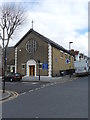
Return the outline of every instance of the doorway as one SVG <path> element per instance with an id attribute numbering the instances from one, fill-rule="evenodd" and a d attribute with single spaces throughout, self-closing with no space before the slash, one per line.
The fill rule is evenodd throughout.
<path id="1" fill-rule="evenodd" d="M 29 68 L 29 76 L 35 76 L 35 65 L 30 65 Z"/>
<path id="2" fill-rule="evenodd" d="M 26 75 L 29 76 L 35 76 L 36 78 L 36 71 L 37 73 L 36 68 L 36 61 L 32 59 L 31 59 L 27 61 L 26 66 L 27 66 L 26 69 Z"/>

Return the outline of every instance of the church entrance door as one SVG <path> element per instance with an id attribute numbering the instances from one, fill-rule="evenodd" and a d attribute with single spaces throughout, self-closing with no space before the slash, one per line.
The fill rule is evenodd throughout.
<path id="1" fill-rule="evenodd" d="M 35 65 L 30 65 L 29 68 L 29 76 L 35 76 Z"/>

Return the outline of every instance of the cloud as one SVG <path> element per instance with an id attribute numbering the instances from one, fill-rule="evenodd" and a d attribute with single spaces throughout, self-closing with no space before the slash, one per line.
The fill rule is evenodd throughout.
<path id="1" fill-rule="evenodd" d="M 35 11 L 30 11 L 26 14 L 30 15 L 29 20 L 33 19 L 35 21 L 34 25 L 34 29 L 38 31 L 58 43 L 64 47 L 68 49 L 68 47 L 69 41 L 73 41 L 73 44 L 75 44 L 71 46 L 75 48 L 74 49 L 80 50 L 80 52 L 87 54 L 88 48 L 88 39 L 87 35 L 88 25 L 88 2 L 84 1 L 73 1 L 72 3 L 72 0 L 67 1 L 66 3 L 62 1 L 55 1 L 53 0 L 51 3 L 47 1 L 43 2 L 41 7 L 37 9 L 37 8 L 33 10 Z M 79 32 L 82 31 L 81 33 Z M 78 43 L 80 44 L 77 44 Z"/>
<path id="2" fill-rule="evenodd" d="M 73 45 L 72 43 L 71 48 L 73 48 L 76 50 L 78 50 L 83 53 L 86 54 L 88 53 L 88 31 L 87 33 L 88 25 L 88 0 L 51 0 L 36 0 L 34 3 L 34 0 L 26 0 L 28 1 L 24 1 L 24 5 L 27 11 L 26 13 L 27 17 L 27 21 L 25 22 L 28 24 L 23 25 L 21 29 L 17 32 L 15 33 L 19 33 L 16 37 L 16 34 L 13 38 L 13 41 L 10 41 L 10 45 L 15 45 L 15 43 L 19 41 L 22 36 L 31 28 L 31 21 L 34 20 L 34 30 L 35 30 L 40 33 L 52 40 L 59 44 L 65 48 L 68 49 L 69 47 L 69 42 L 72 41 L 73 41 Z"/>

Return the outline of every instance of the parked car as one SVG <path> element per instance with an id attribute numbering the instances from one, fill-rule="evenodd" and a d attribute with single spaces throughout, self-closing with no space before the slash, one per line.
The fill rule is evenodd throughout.
<path id="1" fill-rule="evenodd" d="M 5 81 L 12 81 L 10 82 L 16 81 L 20 81 L 22 79 L 22 75 L 19 73 L 10 73 L 5 77 Z"/>

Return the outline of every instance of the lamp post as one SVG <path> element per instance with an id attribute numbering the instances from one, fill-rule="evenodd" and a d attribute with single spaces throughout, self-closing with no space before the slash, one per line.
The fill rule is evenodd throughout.
<path id="1" fill-rule="evenodd" d="M 70 79 L 71 77 L 71 57 L 69 58 L 70 62 L 70 71 L 69 69 L 70 73 Z M 70 45 L 74 42 L 69 42 L 69 51 L 71 54 L 71 46 Z"/>
<path id="2" fill-rule="evenodd" d="M 74 42 L 69 42 L 69 52 L 71 49 L 70 45 Z"/>

